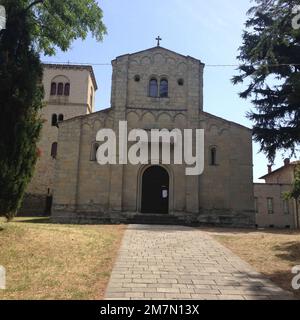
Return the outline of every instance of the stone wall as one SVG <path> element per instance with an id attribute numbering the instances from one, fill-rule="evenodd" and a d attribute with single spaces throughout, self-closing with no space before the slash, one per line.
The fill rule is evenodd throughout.
<path id="1" fill-rule="evenodd" d="M 59 151 L 57 161 L 56 181 L 54 198 L 53 215 L 56 219 L 84 221 L 84 217 L 91 221 L 107 221 L 112 222 L 127 221 L 140 211 L 140 189 L 141 179 L 140 172 L 143 166 L 126 165 L 122 167 L 122 175 L 113 181 L 111 175 L 113 166 L 101 166 L 96 162 L 90 160 L 92 145 L 95 140 L 97 131 L 101 128 L 113 128 L 114 113 L 112 109 L 87 116 L 65 121 L 59 129 Z M 185 174 L 185 165 L 180 166 L 174 165 L 167 166 L 170 173 L 170 213 L 183 221 L 203 224 L 237 226 L 253 226 L 255 222 L 254 217 L 252 171 L 251 131 L 243 127 L 216 117 L 203 112 L 200 123 L 205 130 L 205 169 L 203 174 L 197 178 L 199 185 L 199 192 L 197 196 L 199 203 L 196 212 L 189 210 L 187 200 L 187 191 L 186 186 L 188 178 Z M 118 187 L 122 183 L 121 210 L 115 210 L 111 206 L 111 190 Z M 129 128 L 139 128 L 145 114 L 140 111 L 128 112 Z M 209 152 L 212 145 L 217 148 L 217 166 L 210 166 Z M 171 129 L 175 125 L 171 112 L 168 116 L 170 121 L 160 125 Z M 149 118 L 151 114 L 155 119 L 155 113 L 148 112 Z M 182 126 L 185 122 L 182 117 Z"/>
<path id="2" fill-rule="evenodd" d="M 123 108 L 162 110 L 186 110 L 194 108 L 198 112 L 203 109 L 203 73 L 204 65 L 198 60 L 191 57 L 186 57 L 163 48 L 157 47 L 149 50 L 142 51 L 134 54 L 120 56 L 113 61 L 112 94 L 111 105 L 115 106 L 119 105 Z M 149 82 L 152 77 L 158 80 L 167 79 L 169 86 L 169 94 L 167 98 L 154 98 L 149 96 Z M 180 79 L 184 82 L 182 85 L 177 84 Z M 137 75 L 139 77 L 139 81 L 134 80 Z"/>
<path id="3" fill-rule="evenodd" d="M 34 194 L 30 194 L 26 193 L 24 197 L 21 207 L 18 212 L 17 216 L 50 216 L 51 212 L 51 198 L 46 195 Z"/>

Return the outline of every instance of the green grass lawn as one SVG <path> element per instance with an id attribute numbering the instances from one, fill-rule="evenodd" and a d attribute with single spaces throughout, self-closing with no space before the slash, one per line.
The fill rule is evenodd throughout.
<path id="1" fill-rule="evenodd" d="M 7 223 L 0 217 L 0 264 L 6 268 L 6 290 L 0 290 L 0 299 L 102 299 L 123 234 L 125 227 L 113 225 L 67 225 L 51 224 L 48 218 L 16 218 L 13 222 Z"/>

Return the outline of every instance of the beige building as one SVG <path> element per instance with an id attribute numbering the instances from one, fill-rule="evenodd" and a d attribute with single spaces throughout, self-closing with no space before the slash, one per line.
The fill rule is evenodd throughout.
<path id="1" fill-rule="evenodd" d="M 20 213 L 42 214 L 46 212 L 50 213 L 54 182 L 54 169 L 56 162 L 58 135 L 59 126 L 62 121 L 81 115 L 86 115 L 91 114 L 94 110 L 94 99 L 97 86 L 92 67 L 88 66 L 44 64 L 43 84 L 45 92 L 44 101 L 45 107 L 42 109 L 41 116 L 44 121 L 40 140 L 38 144 L 39 152 L 39 158 L 35 170 L 34 176 L 26 191 L 26 195 Z"/>
<path id="2" fill-rule="evenodd" d="M 112 81 L 111 108 L 90 114 L 93 109 L 89 107 L 89 88 L 97 89 L 91 71 L 83 68 L 87 76 L 77 80 L 77 75 L 69 76 L 72 91 L 72 79 L 78 84 L 76 103 L 68 105 L 53 103 L 53 108 L 47 112 L 48 122 L 53 113 L 59 113 L 63 110 L 74 110 L 74 114 L 66 114 L 52 138 L 44 137 L 48 142 L 58 141 L 57 157 L 52 161 L 56 168 L 54 179 L 40 190 L 44 192 L 49 188 L 54 190 L 52 217 L 55 222 L 135 222 L 147 221 L 152 222 L 181 221 L 233 226 L 255 226 L 252 169 L 252 143 L 251 130 L 238 124 L 220 118 L 203 111 L 203 78 L 204 64 L 195 58 L 184 56 L 158 46 L 141 52 L 119 56 L 112 63 L 113 70 Z M 96 139 L 97 132 L 103 128 L 111 128 L 118 134 L 119 121 L 128 121 L 128 129 L 181 129 L 205 129 L 204 172 L 199 176 L 186 176 L 185 171 L 186 165 L 162 165 L 160 161 L 154 165 L 147 164 L 101 165 L 96 161 L 96 154 L 100 144 Z M 45 85 L 50 91 L 52 79 L 57 75 L 66 75 L 68 70 L 49 67 L 53 71 Z M 38 180 L 44 169 L 41 162 L 36 174 Z M 82 114 L 75 113 L 81 99 Z M 175 147 L 170 145 L 172 151 Z"/>
<path id="3" fill-rule="evenodd" d="M 257 227 L 295 228 L 299 227 L 299 214 L 297 208 L 298 207 L 295 200 L 286 200 L 283 195 L 286 192 L 291 191 L 291 190 L 295 175 L 295 168 L 300 161 L 292 162 L 288 159 L 286 159 L 283 166 L 273 171 L 271 166 L 268 167 L 268 174 L 260 178 L 261 179 L 265 180 L 265 183 L 255 183 L 254 186 L 256 221 Z"/>

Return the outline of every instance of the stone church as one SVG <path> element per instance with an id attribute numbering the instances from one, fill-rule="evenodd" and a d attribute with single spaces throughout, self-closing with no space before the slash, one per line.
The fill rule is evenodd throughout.
<path id="1" fill-rule="evenodd" d="M 50 178 L 52 202 L 52 219 L 57 222 L 111 222 L 115 223 L 130 222 L 178 222 L 233 226 L 255 226 L 252 166 L 252 139 L 251 130 L 243 126 L 208 113 L 203 110 L 203 79 L 204 65 L 200 60 L 179 54 L 159 46 L 139 52 L 120 56 L 112 61 L 112 76 L 111 107 L 94 113 L 93 99 L 97 84 L 91 67 L 47 65 L 48 73 L 44 82 L 47 102 L 46 113 L 48 121 L 58 122 L 58 127 L 52 127 L 57 137 L 44 137 L 44 147 L 49 143 L 45 164 L 49 159 L 50 148 L 52 153 L 51 166 L 55 174 Z M 154 129 L 204 129 L 204 171 L 201 175 L 189 176 L 185 174 L 185 165 L 171 164 L 115 164 L 100 165 L 97 161 L 97 151 L 101 143 L 96 140 L 97 132 L 103 128 L 111 128 L 117 133 L 120 121 L 127 121 L 129 129 L 143 129 L 147 131 Z M 37 175 L 41 175 L 46 168 L 38 164 Z M 53 114 L 59 117 L 60 112 L 67 115 L 62 119 L 53 119 Z M 54 138 L 56 145 L 49 147 Z M 63 90 L 67 90 L 67 97 L 62 94 Z"/>

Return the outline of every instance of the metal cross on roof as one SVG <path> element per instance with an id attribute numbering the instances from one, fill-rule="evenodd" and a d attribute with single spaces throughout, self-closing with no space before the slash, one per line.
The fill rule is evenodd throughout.
<path id="1" fill-rule="evenodd" d="M 159 36 L 156 38 L 157 42 L 157 46 L 160 46 L 160 41 L 163 39 Z"/>

